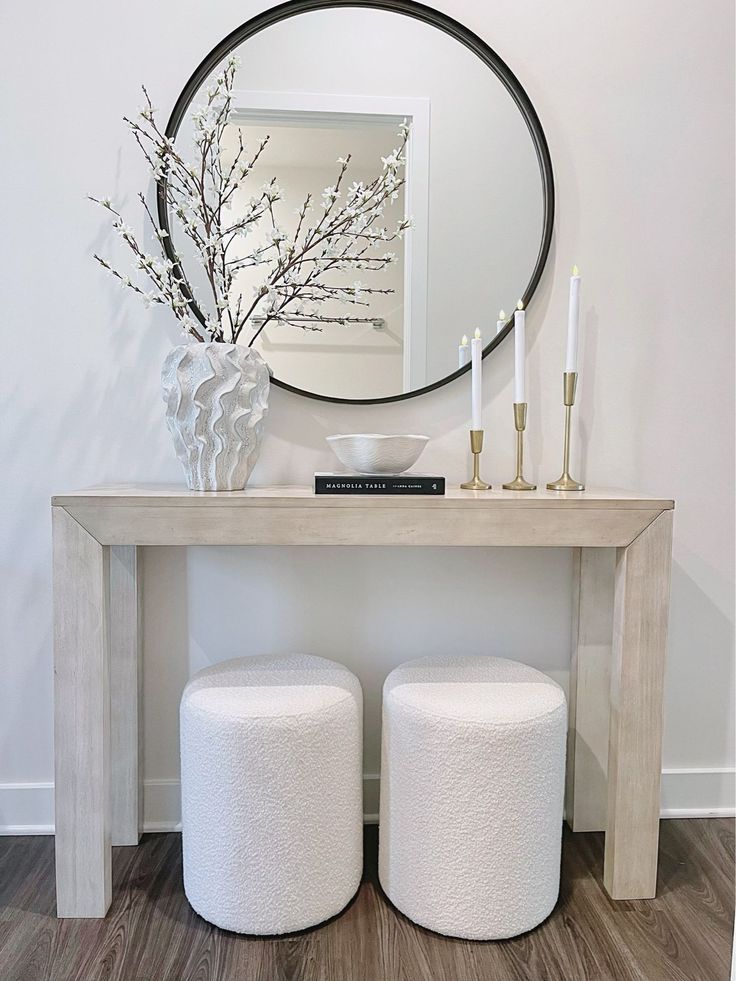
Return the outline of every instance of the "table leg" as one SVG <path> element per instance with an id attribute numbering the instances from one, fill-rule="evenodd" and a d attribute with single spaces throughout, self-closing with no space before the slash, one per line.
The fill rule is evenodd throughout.
<path id="1" fill-rule="evenodd" d="M 110 619 L 111 761 L 112 845 L 135 845 L 139 843 L 142 820 L 142 768 L 140 756 L 139 722 L 142 640 L 141 634 L 140 599 L 142 579 L 138 548 L 134 546 L 112 546 L 110 552 L 109 615 Z"/>
<path id="2" fill-rule="evenodd" d="M 566 781 L 566 820 L 573 831 L 604 831 L 606 826 L 607 800 L 607 763 L 609 735 L 610 666 L 613 629 L 613 611 L 615 552 L 612 548 L 579 548 L 574 550 L 573 561 L 574 574 L 573 583 L 572 651 L 568 702 L 569 718 Z"/>
<path id="3" fill-rule="evenodd" d="M 660 800 L 663 689 L 671 571 L 673 511 L 664 511 L 630 545 L 617 551 L 615 587 L 613 650 L 611 673 L 609 753 L 608 764 L 608 812 L 605 848 L 604 885 L 613 899 L 648 899 L 656 895 Z"/>
<path id="4" fill-rule="evenodd" d="M 111 901 L 110 771 L 109 641 L 107 615 L 109 575 L 109 548 L 101 545 L 61 507 L 52 508 L 53 539 L 55 710 L 55 820 L 57 915 L 61 917 L 104 917 Z"/>

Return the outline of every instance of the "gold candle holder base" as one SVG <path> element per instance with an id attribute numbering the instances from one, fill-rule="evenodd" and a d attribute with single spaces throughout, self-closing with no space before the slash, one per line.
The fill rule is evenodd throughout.
<path id="1" fill-rule="evenodd" d="M 518 491 L 531 491 L 536 489 L 537 485 L 532 484 L 524 479 L 523 477 L 516 477 L 513 481 L 503 484 L 503 488 L 507 490 Z"/>
<path id="2" fill-rule="evenodd" d="M 484 430 L 470 430 L 470 435 L 471 451 L 473 455 L 473 475 L 471 480 L 461 484 L 461 489 L 481 491 L 491 489 L 491 485 L 485 482 L 480 478 L 479 471 L 479 461 L 483 446 Z"/>
<path id="3" fill-rule="evenodd" d="M 514 419 L 517 438 L 516 467 L 516 477 L 510 482 L 503 484 L 503 488 L 507 490 L 518 491 L 531 491 L 536 489 L 536 485 L 529 482 L 523 477 L 523 437 L 526 426 L 527 412 L 527 402 L 521 403 L 514 403 Z"/>
<path id="4" fill-rule="evenodd" d="M 563 459 L 563 472 L 559 479 L 547 484 L 547 489 L 554 491 L 581 491 L 585 490 L 585 485 L 573 479 L 569 473 L 570 457 L 570 438 L 572 406 L 574 406 L 577 381 L 577 372 L 564 372 L 563 377 L 563 399 L 565 407 L 565 421 Z"/>
<path id="5" fill-rule="evenodd" d="M 569 474 L 563 474 L 558 480 L 547 484 L 547 489 L 555 491 L 581 491 L 585 489 L 585 485 L 571 478 Z"/>

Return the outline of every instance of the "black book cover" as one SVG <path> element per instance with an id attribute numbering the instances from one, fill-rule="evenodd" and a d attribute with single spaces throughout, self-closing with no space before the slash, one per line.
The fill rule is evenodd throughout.
<path id="1" fill-rule="evenodd" d="M 392 476 L 349 474 L 315 473 L 314 494 L 371 495 L 445 495 L 445 478 L 422 474 L 404 474 Z"/>

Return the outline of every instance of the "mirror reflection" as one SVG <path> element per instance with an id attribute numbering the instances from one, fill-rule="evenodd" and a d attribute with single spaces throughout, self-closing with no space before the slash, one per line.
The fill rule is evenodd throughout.
<path id="1" fill-rule="evenodd" d="M 543 238 L 544 192 L 536 150 L 524 119 L 502 81 L 468 48 L 436 27 L 397 13 L 349 6 L 305 13 L 274 24 L 239 44 L 230 112 L 221 147 L 222 167 L 248 166 L 247 176 L 229 202 L 233 223 L 244 226 L 231 247 L 235 273 L 231 288 L 247 317 L 238 342 L 253 343 L 267 361 L 275 378 L 310 394 L 346 400 L 397 397 L 437 383 L 457 369 L 459 336 L 480 327 L 487 343 L 495 333 L 499 308 L 512 310 L 531 279 Z M 194 96 L 175 140 L 183 146 L 196 137 L 198 114 L 207 103 L 208 80 Z M 187 242 L 171 220 L 172 235 L 189 279 L 199 285 L 196 263 L 187 259 Z"/>

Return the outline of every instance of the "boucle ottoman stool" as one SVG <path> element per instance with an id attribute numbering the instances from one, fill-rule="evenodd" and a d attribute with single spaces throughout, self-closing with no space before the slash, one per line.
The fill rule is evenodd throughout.
<path id="1" fill-rule="evenodd" d="M 538 670 L 507 659 L 465 656 L 426 657 L 402 664 L 386 678 L 383 697 L 383 731 L 379 839 L 379 880 L 390 901 L 415 923 L 442 934 L 471 939 L 503 939 L 532 929 L 548 916 L 556 903 L 559 888 L 566 731 L 566 701 L 561 687 Z"/>
<path id="2" fill-rule="evenodd" d="M 185 687 L 180 709 L 184 890 L 195 912 L 218 927 L 241 933 L 265 935 L 292 932 L 318 924 L 341 911 L 357 891 L 362 874 L 362 693 L 358 679 L 343 666 L 317 656 L 292 655 L 251 657 L 223 662 L 196 674 Z"/>

